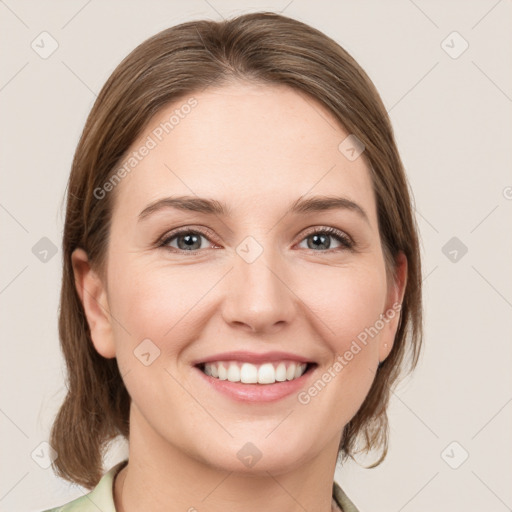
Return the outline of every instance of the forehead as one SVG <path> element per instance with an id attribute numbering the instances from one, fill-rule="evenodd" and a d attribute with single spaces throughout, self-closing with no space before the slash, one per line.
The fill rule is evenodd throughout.
<path id="1" fill-rule="evenodd" d="M 114 210 L 123 210 L 123 215 L 136 216 L 148 203 L 170 195 L 197 195 L 203 197 L 214 197 L 236 209 L 258 204 L 265 209 L 287 204 L 304 195 L 327 195 L 339 194 L 363 204 L 370 217 L 375 217 L 373 190 L 367 166 L 363 158 L 349 160 L 339 149 L 340 144 L 350 135 L 326 108 L 310 97 L 286 86 L 234 83 L 205 90 L 185 97 L 165 107 L 152 118 L 143 132 L 132 145 L 122 163 L 127 171 L 115 190 L 116 197 Z"/>

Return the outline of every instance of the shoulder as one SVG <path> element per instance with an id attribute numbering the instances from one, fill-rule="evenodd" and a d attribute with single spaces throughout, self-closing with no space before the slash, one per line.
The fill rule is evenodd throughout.
<path id="1" fill-rule="evenodd" d="M 114 504 L 113 493 L 113 485 L 115 477 L 120 470 L 129 462 L 125 459 L 113 467 L 105 474 L 92 491 L 66 504 L 50 509 L 45 510 L 41 512 L 97 512 L 99 508 L 103 512 L 116 512 Z M 338 484 L 334 480 L 333 485 L 333 498 L 343 512 L 358 512 L 358 510 L 350 500 Z"/>
<path id="2" fill-rule="evenodd" d="M 123 460 L 110 469 L 101 479 L 93 490 L 86 494 L 70 502 L 54 508 L 41 511 L 44 512 L 98 512 L 99 509 L 103 512 L 116 512 L 114 504 L 113 491 L 113 487 L 114 479 L 118 472 L 127 464 L 128 460 Z"/>
<path id="3" fill-rule="evenodd" d="M 338 484 L 334 480 L 333 485 L 333 498 L 341 510 L 343 512 L 359 512 L 355 505 L 352 502 Z"/>

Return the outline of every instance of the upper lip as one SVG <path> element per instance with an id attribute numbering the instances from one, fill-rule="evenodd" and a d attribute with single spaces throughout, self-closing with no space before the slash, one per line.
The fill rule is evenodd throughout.
<path id="1" fill-rule="evenodd" d="M 225 352 L 202 358 L 191 363 L 195 365 L 212 362 L 223 361 L 229 361 L 231 360 L 248 362 L 256 364 L 275 361 L 288 360 L 296 361 L 302 363 L 307 363 L 314 362 L 310 359 L 292 353 L 280 351 L 274 351 L 262 353 L 257 353 L 245 351 L 232 351 L 228 352 Z"/>

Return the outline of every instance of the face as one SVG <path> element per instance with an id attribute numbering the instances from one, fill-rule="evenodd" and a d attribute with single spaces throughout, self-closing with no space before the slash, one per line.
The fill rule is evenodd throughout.
<path id="1" fill-rule="evenodd" d="M 206 464 L 232 471 L 245 470 L 238 452 L 243 448 L 263 455 L 252 471 L 285 471 L 315 457 L 338 446 L 343 428 L 358 410 L 370 389 L 378 363 L 390 353 L 398 321 L 397 305 L 403 296 L 404 279 L 391 282 L 387 279 L 370 173 L 363 158 L 349 159 L 337 147 L 349 135 L 323 106 L 287 87 L 236 83 L 206 90 L 179 101 L 158 113 L 128 152 L 134 159 L 112 193 L 115 197 L 105 276 L 102 282 L 88 267 L 80 250 L 74 254 L 75 271 L 87 293 L 82 296 L 96 350 L 105 357 L 116 357 L 132 403 L 132 430 L 136 428 Z M 172 204 L 170 200 L 187 195 L 189 200 Z M 396 275 L 404 276 L 405 262 L 401 262 Z M 213 212 L 208 200 L 223 208 Z M 321 203 L 327 196 L 335 201 Z"/>

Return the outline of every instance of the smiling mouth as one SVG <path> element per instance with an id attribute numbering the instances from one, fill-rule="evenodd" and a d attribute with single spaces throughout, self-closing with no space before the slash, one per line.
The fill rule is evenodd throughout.
<path id="1" fill-rule="evenodd" d="M 272 384 L 294 380 L 313 370 L 318 365 L 315 363 L 302 363 L 295 361 L 281 361 L 269 362 L 261 364 L 255 364 L 239 361 L 217 361 L 215 362 L 201 363 L 195 366 L 199 369 L 206 375 L 215 379 L 224 380 L 235 383 L 252 384 Z"/>

